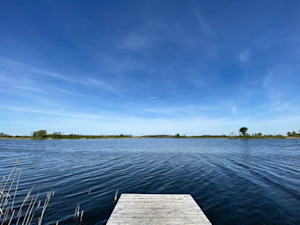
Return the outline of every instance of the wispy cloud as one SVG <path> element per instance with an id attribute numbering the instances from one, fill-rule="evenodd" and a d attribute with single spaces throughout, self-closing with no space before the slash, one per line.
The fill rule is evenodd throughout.
<path id="1" fill-rule="evenodd" d="M 283 134 L 292 129 L 298 129 L 297 124 L 300 123 L 300 116 L 289 117 L 265 118 L 261 119 L 257 118 L 243 118 L 241 119 L 221 117 L 217 118 L 210 118 L 198 116 L 188 116 L 183 115 L 179 117 L 157 118 L 141 117 L 126 115 L 122 112 L 122 115 L 115 114 L 114 116 L 109 115 L 105 115 L 101 113 L 86 113 L 70 111 L 65 111 L 59 108 L 55 109 L 38 109 L 20 106 L 21 107 L 0 105 L 0 109 L 19 112 L 24 112 L 24 116 L 34 114 L 35 120 L 27 120 L 19 121 L 15 125 L 11 121 L 10 126 L 19 127 L 13 131 L 29 134 L 34 129 L 47 129 L 49 132 L 54 131 L 61 131 L 67 133 L 109 134 L 118 134 L 123 133 L 136 135 L 155 134 L 173 134 L 177 133 L 189 135 L 214 134 L 228 134 L 232 131 L 237 131 L 242 126 L 248 126 L 250 132 L 273 133 L 275 131 L 283 133 Z"/>
<path id="2" fill-rule="evenodd" d="M 123 49 L 123 48 L 135 50 L 135 49 L 139 49 L 147 47 L 151 44 L 150 43 L 149 37 L 143 36 L 136 33 L 132 33 L 125 37 L 121 45 L 118 46 Z"/>
<path id="3" fill-rule="evenodd" d="M 54 87 L 52 87 L 50 88 L 56 91 L 57 91 L 71 95 L 79 96 L 84 97 L 91 97 L 93 96 L 83 94 L 73 91 L 72 91 L 65 89 Z"/>
<path id="4" fill-rule="evenodd" d="M 22 112 L 26 113 L 44 115 L 53 116 L 57 117 L 64 118 L 82 119 L 87 118 L 92 121 L 92 120 L 97 119 L 104 119 L 115 120 L 119 117 L 107 116 L 103 116 L 104 113 L 98 112 L 100 113 L 86 113 L 76 112 L 64 110 L 64 109 L 60 107 L 45 108 L 41 108 L 22 106 L 17 106 L 1 105 L 0 103 L 0 108 L 6 110 L 18 112 Z"/>
<path id="5" fill-rule="evenodd" d="M 0 104 L 0 108 L 6 110 L 19 112 L 30 113 L 44 114 L 53 115 L 62 115 L 57 111 L 61 111 L 59 110 L 48 109 L 46 110 L 42 110 L 31 107 L 17 106 L 1 105 Z"/>
<path id="6" fill-rule="evenodd" d="M 126 99 L 125 97 L 120 90 L 116 88 L 110 84 L 106 82 L 104 82 L 100 80 L 92 78 L 90 78 L 85 82 L 83 84 L 96 87 L 99 87 L 106 90 L 118 95 L 124 99 Z"/>
<path id="7" fill-rule="evenodd" d="M 28 76 L 33 76 L 36 74 L 54 78 L 62 80 L 73 83 L 75 83 L 88 86 L 101 88 L 105 90 L 119 95 L 123 97 L 123 96 L 119 90 L 112 85 L 107 82 L 94 78 L 90 77 L 74 78 L 74 76 L 68 76 L 57 73 L 40 67 L 34 66 L 20 62 L 6 59 L 0 59 L 0 65 L 7 68 L 14 72 L 15 75 L 16 71 L 19 76 L 25 76 L 23 71 L 25 71 Z"/>
<path id="8" fill-rule="evenodd" d="M 283 114 L 293 114 L 299 112 L 300 108 L 299 102 L 300 100 L 299 96 L 294 94 L 298 91 L 297 84 L 295 87 L 295 83 L 291 83 L 290 80 L 292 80 L 294 76 L 294 71 L 290 72 L 290 68 L 283 68 L 276 66 L 268 71 L 266 75 L 262 79 L 261 85 L 265 93 L 268 98 L 268 102 L 264 105 L 269 108 L 268 113 L 274 113 L 272 112 Z"/>
<path id="9" fill-rule="evenodd" d="M 249 62 L 250 58 L 250 52 L 247 48 L 246 50 L 242 51 L 239 55 L 237 59 L 239 59 L 237 60 L 244 63 Z"/>
<path id="10" fill-rule="evenodd" d="M 270 73 L 265 76 L 262 81 L 262 87 L 268 87 L 269 85 L 272 81 L 274 79 L 273 74 L 271 71 Z"/>
<path id="11" fill-rule="evenodd" d="M 118 132 L 147 133 L 219 133 L 236 131 L 242 126 L 263 128 L 264 121 L 274 119 L 269 123 L 280 124 L 276 121 L 289 121 L 287 125 L 281 123 L 282 127 L 293 126 L 297 122 L 283 118 L 298 116 L 300 109 L 299 85 L 300 81 L 299 51 L 298 24 L 294 18 L 298 16 L 295 4 L 286 4 L 287 10 L 280 10 L 283 4 L 274 3 L 271 10 L 259 17 L 253 18 L 253 13 L 264 9 L 265 4 L 248 4 L 246 8 L 238 4 L 226 4 L 225 10 L 216 9 L 215 4 L 205 4 L 194 1 L 149 1 L 145 4 L 130 3 L 122 5 L 122 11 L 118 5 L 106 1 L 97 5 L 93 4 L 82 9 L 86 17 L 84 21 L 76 11 L 79 5 L 71 8 L 61 5 L 63 10 L 55 13 L 42 3 L 36 5 L 43 13 L 45 20 L 50 16 L 49 24 L 51 31 L 36 20 L 32 12 L 32 7 L 23 8 L 21 16 L 29 27 L 40 32 L 28 32 L 28 38 L 22 38 L 10 17 L 14 15 L 13 10 L 0 14 L 3 18 L 7 35 L 0 35 L 0 41 L 3 45 L 0 54 L 0 109 L 1 122 L 15 123 L 17 131 L 18 124 L 33 123 L 40 127 L 46 126 L 64 130 L 64 126 L 84 131 L 92 127 L 95 133 L 100 129 Z M 100 13 L 96 20 L 88 14 L 89 8 Z M 247 25 L 247 34 L 239 28 L 242 23 Z M 260 22 L 260 35 L 257 34 L 256 22 Z M 71 26 L 69 18 L 61 12 L 72 14 Z M 63 37 L 55 34 L 65 31 Z M 242 15 L 242 21 L 235 20 Z M 273 131 L 282 128 L 274 126 Z"/>
<path id="12" fill-rule="evenodd" d="M 214 33 L 212 29 L 208 23 L 204 18 L 199 11 L 200 10 L 195 10 L 194 13 L 198 23 L 203 33 L 208 36 L 212 36 Z"/>
<path id="13" fill-rule="evenodd" d="M 26 114 L 37 114 L 35 121 L 31 121 L 31 129 L 33 126 L 50 130 L 60 130 L 64 132 L 71 132 L 73 133 L 77 131 L 74 127 L 76 127 L 80 133 L 88 133 L 92 134 L 97 133 L 110 133 L 114 134 L 121 133 L 125 133 L 137 135 L 150 134 L 172 134 L 175 132 L 183 132 L 187 134 L 211 133 L 213 131 L 203 128 L 209 126 L 213 128 L 224 126 L 227 124 L 226 120 L 221 118 L 217 119 L 210 119 L 198 117 L 194 117 L 188 118 L 184 117 L 176 118 L 166 118 L 164 119 L 160 118 L 138 117 L 124 114 L 120 115 L 116 114 L 115 116 L 104 115 L 100 113 L 86 113 L 66 111 L 58 108 L 56 109 L 41 109 L 19 106 L 20 107 L 0 105 L 1 109 L 18 112 L 25 112 L 24 117 Z M 21 122 L 17 125 L 22 127 L 22 126 L 26 121 Z M 22 132 L 29 133 L 33 131 L 31 130 L 27 130 Z"/>
<path id="14" fill-rule="evenodd" d="M 237 108 L 236 107 L 232 107 L 231 110 L 234 115 L 237 111 Z"/>
<path id="15" fill-rule="evenodd" d="M 0 80 L 2 84 L 4 81 L 7 81 L 7 77 L 5 75 L 0 73 Z"/>
<path id="16" fill-rule="evenodd" d="M 142 109 L 143 111 L 152 113 L 156 114 L 160 114 L 173 115 L 178 116 L 178 114 L 183 114 L 181 113 L 188 114 L 198 114 L 204 111 L 214 110 L 215 108 L 208 106 L 202 106 L 184 105 L 186 106 L 174 107 L 166 107 L 146 108 Z"/>
<path id="17" fill-rule="evenodd" d="M 45 93 L 45 91 L 41 89 L 33 87 L 25 86 L 15 85 L 12 87 L 23 90 L 28 91 L 34 92 Z"/>

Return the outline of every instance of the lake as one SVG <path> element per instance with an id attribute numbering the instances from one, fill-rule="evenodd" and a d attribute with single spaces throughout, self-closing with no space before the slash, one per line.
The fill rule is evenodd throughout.
<path id="1" fill-rule="evenodd" d="M 35 182 L 34 192 L 40 192 L 41 200 L 48 191 L 55 190 L 55 195 L 51 200 L 44 217 L 43 224 L 55 224 L 57 220 L 61 224 L 81 224 L 73 217 L 76 206 L 80 203 L 80 209 L 84 211 L 83 224 L 105 224 L 111 213 L 115 204 L 114 200 L 115 192 L 124 193 L 190 193 L 213 224 L 300 224 L 300 139 L 245 140 L 217 139 L 148 139 L 109 139 L 87 140 L 45 140 L 41 141 L 25 140 L 0 140 L 0 177 L 8 176 L 17 159 L 20 161 L 16 168 L 22 171 L 16 202 L 17 206 Z"/>

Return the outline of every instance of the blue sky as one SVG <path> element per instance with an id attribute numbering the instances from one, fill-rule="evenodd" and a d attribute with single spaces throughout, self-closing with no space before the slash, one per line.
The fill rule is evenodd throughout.
<path id="1" fill-rule="evenodd" d="M 237 131 L 242 126 L 248 127 L 250 133 L 258 132 L 274 134 L 300 129 L 300 1 L 294 1 L 102 1 L 0 1 L 0 132 L 15 134 L 30 134 L 33 130 L 45 129 L 49 132 L 58 131 L 65 133 L 94 134 L 131 134 L 135 135 L 154 134 L 229 134 Z"/>

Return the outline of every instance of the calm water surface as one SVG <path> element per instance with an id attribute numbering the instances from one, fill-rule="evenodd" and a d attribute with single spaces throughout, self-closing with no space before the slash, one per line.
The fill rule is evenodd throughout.
<path id="1" fill-rule="evenodd" d="M 192 139 L 106 139 L 101 140 L 49 140 L 43 141 L 21 140 L 0 140 L 0 176 L 8 176 L 16 160 L 21 160 L 17 168 L 22 169 L 19 195 L 17 196 L 20 200 L 32 185 L 38 181 L 34 190 L 40 192 L 42 196 L 52 189 L 56 192 L 48 207 L 44 219 L 44 224 L 55 224 L 58 219 L 61 224 L 79 224 L 73 217 L 76 206 L 79 202 L 81 209 L 85 211 L 83 224 L 105 224 L 111 213 L 115 204 L 113 200 L 117 190 L 121 193 L 190 193 L 195 199 L 213 224 L 300 224 L 300 139 L 266 140 Z"/>

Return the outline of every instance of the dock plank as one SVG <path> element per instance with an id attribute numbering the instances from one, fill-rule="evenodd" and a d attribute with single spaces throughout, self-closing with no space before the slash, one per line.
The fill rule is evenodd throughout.
<path id="1" fill-rule="evenodd" d="M 106 225 L 147 225 L 184 225 L 182 224 L 191 225 L 212 225 L 201 209 L 192 197 L 191 195 L 187 194 L 122 194 L 109 219 Z"/>

